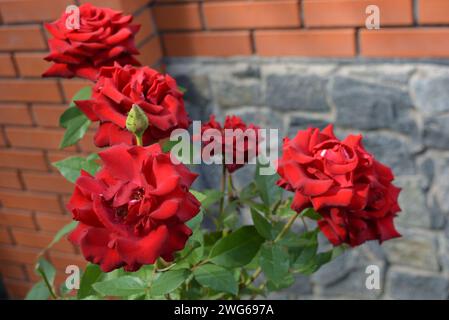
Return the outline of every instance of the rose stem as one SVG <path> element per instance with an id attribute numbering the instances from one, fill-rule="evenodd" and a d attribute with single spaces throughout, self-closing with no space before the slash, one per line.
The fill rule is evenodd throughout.
<path id="1" fill-rule="evenodd" d="M 136 137 L 137 146 L 143 146 L 143 142 L 142 135 L 137 135 L 136 133 L 135 137 Z"/>
<path id="2" fill-rule="evenodd" d="M 221 188 L 222 196 L 220 200 L 220 207 L 219 212 L 220 216 L 223 212 L 224 208 L 224 200 L 226 189 L 226 167 L 223 163 L 222 166 L 222 171 L 221 184 Z"/>

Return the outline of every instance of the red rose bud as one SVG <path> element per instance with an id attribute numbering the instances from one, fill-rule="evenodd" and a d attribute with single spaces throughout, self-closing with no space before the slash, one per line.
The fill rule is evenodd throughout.
<path id="1" fill-rule="evenodd" d="M 113 67 L 102 67 L 97 81 L 94 87 L 91 100 L 80 100 L 75 102 L 79 109 L 92 121 L 99 121 L 100 125 L 94 139 L 95 146 L 102 147 L 124 143 L 130 145 L 136 144 L 135 135 L 126 129 L 126 120 L 129 112 L 134 104 L 139 106 L 148 118 L 149 126 L 142 135 L 143 145 L 148 145 L 170 136 L 172 131 L 179 128 L 187 129 L 191 122 L 185 109 L 183 98 L 183 94 L 179 91 L 175 80 L 168 75 L 163 75 L 148 67 L 135 67 L 128 65 L 123 67 L 116 63 Z"/>
<path id="2" fill-rule="evenodd" d="M 278 164 L 278 172 L 281 177 L 277 185 L 295 193 L 291 208 L 299 212 L 308 207 L 312 207 L 323 217 L 318 222 L 319 227 L 332 244 L 337 245 L 347 243 L 352 246 L 357 246 L 368 240 L 376 240 L 380 242 L 400 236 L 394 226 L 393 220 L 400 209 L 397 201 L 400 190 L 392 184 L 394 177 L 391 169 L 380 163 L 369 153 L 365 150 L 361 142 L 362 135 L 351 135 L 342 141 L 336 139 L 331 125 L 321 131 L 315 128 L 299 131 L 292 140 L 285 137 L 282 156 Z"/>
<path id="3" fill-rule="evenodd" d="M 258 155 L 259 151 L 258 146 L 262 138 L 261 138 L 259 130 L 261 129 L 253 124 L 246 125 L 240 117 L 236 116 L 226 116 L 223 126 L 215 120 L 215 116 L 211 114 L 209 122 L 202 125 L 201 130 L 201 134 L 210 129 L 214 129 L 221 133 L 221 140 L 212 138 L 208 141 L 204 141 L 204 145 L 208 145 L 211 143 L 220 143 L 223 156 L 230 161 L 225 162 L 225 166 L 228 172 L 231 173 L 241 168 L 256 156 Z M 226 131 L 232 132 L 232 135 L 226 139 Z M 214 154 L 209 155 L 214 157 Z"/>
<path id="4" fill-rule="evenodd" d="M 68 28 L 67 21 L 73 21 L 72 13 L 63 13 L 59 19 L 52 23 L 44 24 L 53 38 L 48 41 L 51 53 L 44 59 L 55 63 L 43 74 L 43 77 L 56 77 L 71 78 L 76 76 L 94 81 L 100 68 L 104 66 L 110 66 L 117 62 L 122 65 L 128 64 L 135 65 L 141 65 L 133 56 L 139 54 L 134 42 L 134 37 L 141 26 L 131 24 L 132 16 L 107 8 L 99 8 L 87 3 L 79 6 L 79 28 L 73 27 Z"/>
<path id="5" fill-rule="evenodd" d="M 105 273 L 123 266 L 128 272 L 138 270 L 142 265 L 153 264 L 159 256 L 168 261 L 172 261 L 174 252 L 183 249 L 187 240 L 192 232 L 184 223 L 193 218 L 200 211 L 200 203 L 188 190 L 197 176 L 181 164 L 177 165 L 172 164 L 169 154 L 163 154 L 158 143 L 148 147 L 117 145 L 98 153 L 104 165 L 95 177 L 84 171 L 77 180 L 74 192 L 67 206 L 73 215 L 73 219 L 79 221 L 77 228 L 70 234 L 69 239 L 75 244 L 80 246 L 82 253 L 87 260 L 100 266 Z"/>

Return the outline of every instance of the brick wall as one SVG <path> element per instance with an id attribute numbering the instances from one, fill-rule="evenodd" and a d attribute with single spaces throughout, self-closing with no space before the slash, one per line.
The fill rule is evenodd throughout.
<path id="1" fill-rule="evenodd" d="M 430 57 L 449 57 L 449 1 L 445 0 L 265 0 L 215 0 L 189 1 L 159 0 L 154 10 L 156 22 L 161 32 L 161 37 L 165 55 L 169 57 L 186 56 L 222 56 L 245 55 L 273 56 L 344 57 L 399 57 L 403 58 Z M 376 4 L 380 10 L 381 30 L 367 30 L 365 26 L 366 14 L 366 6 Z"/>
<path id="2" fill-rule="evenodd" d="M 143 64 L 159 67 L 162 57 L 195 56 L 227 57 L 236 55 L 330 57 L 417 57 L 421 58 L 449 57 L 449 0 L 443 0 L 256 0 L 252 1 L 232 0 L 175 1 L 171 0 L 90 0 L 92 4 L 110 7 L 134 14 L 136 22 L 143 24 L 137 38 L 142 55 L 138 57 Z M 47 36 L 41 22 L 55 20 L 68 4 L 81 3 L 86 1 L 52 0 L 0 0 L 0 265 L 0 269 L 10 297 L 23 297 L 35 279 L 32 268 L 38 253 L 50 240 L 55 231 L 70 220 L 64 205 L 72 188 L 51 166 L 51 162 L 79 153 L 85 154 L 95 150 L 92 144 L 92 131 L 77 145 L 62 151 L 57 148 L 63 132 L 58 126 L 58 118 L 73 93 L 87 82 L 79 80 L 41 79 L 40 75 L 49 65 L 41 59 L 48 53 Z M 47 255 L 58 268 L 58 279 L 64 276 L 63 270 L 66 264 L 83 264 L 75 248 L 65 242 L 58 245 Z M 377 4 L 381 10 L 381 30 L 373 31 L 364 30 L 365 9 L 368 4 Z"/>
<path id="3" fill-rule="evenodd" d="M 34 274 L 33 267 L 37 256 L 41 249 L 48 245 L 57 230 L 71 220 L 65 209 L 65 203 L 72 190 L 72 185 L 61 177 L 51 165 L 51 162 L 79 153 L 85 154 L 95 150 L 92 141 L 93 132 L 89 132 L 83 140 L 75 146 L 62 151 L 57 148 L 64 131 L 57 126 L 59 117 L 73 95 L 87 81 L 77 80 L 42 79 L 40 76 L 50 65 L 42 59 L 48 52 L 47 43 L 47 35 L 42 25 L 42 21 L 52 21 L 58 18 L 67 5 L 75 3 L 67 0 L 20 0 L 7 1 L 1 0 L 0 5 L 1 22 L 0 31 L 0 229 L 0 271 L 10 296 L 16 298 L 24 297 L 31 285 L 37 278 Z M 148 0 L 101 0 L 89 2 L 97 5 L 115 8 L 134 14 L 136 22 L 143 26 L 137 36 L 138 47 L 141 52 L 139 59 L 144 64 L 158 67 L 161 56 L 160 42 L 155 32 L 150 10 L 146 5 Z M 58 283 L 63 280 L 65 267 L 69 264 L 85 265 L 74 246 L 66 241 L 62 241 L 48 253 L 48 257 L 57 267 Z"/>

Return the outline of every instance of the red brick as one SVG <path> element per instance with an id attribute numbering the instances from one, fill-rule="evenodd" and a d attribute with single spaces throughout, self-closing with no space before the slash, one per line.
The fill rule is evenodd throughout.
<path id="1" fill-rule="evenodd" d="M 25 280 L 27 279 L 24 267 L 22 265 L 7 263 L 0 263 L 0 273 L 1 273 L 3 277 L 5 277 L 18 280 Z"/>
<path id="2" fill-rule="evenodd" d="M 0 169 L 0 187 L 15 189 L 22 189 L 21 185 L 17 171 L 8 170 Z"/>
<path id="3" fill-rule="evenodd" d="M 16 53 L 15 58 L 19 71 L 19 75 L 26 77 L 41 77 L 42 73 L 46 71 L 50 66 L 51 64 L 43 59 L 48 53 Z"/>
<path id="4" fill-rule="evenodd" d="M 393 57 L 416 58 L 420 57 L 437 58 L 445 58 L 449 57 L 449 28 L 427 28 L 411 29 L 399 28 L 397 29 L 365 30 L 360 31 L 360 50 L 362 56 L 371 57 Z"/>
<path id="5" fill-rule="evenodd" d="M 94 138 L 95 132 L 87 132 L 83 138 L 84 139 L 80 140 L 79 145 L 82 151 L 86 153 L 89 153 L 98 152 L 100 149 L 94 145 Z"/>
<path id="6" fill-rule="evenodd" d="M 197 30 L 201 29 L 201 23 L 199 7 L 198 3 L 190 3 L 186 4 L 167 5 L 154 7 L 153 13 L 155 18 L 156 24 L 159 30 Z"/>
<path id="7" fill-rule="evenodd" d="M 61 207 L 57 198 L 56 195 L 45 194 L 32 192 L 27 192 L 7 191 L 3 188 L 0 192 L 0 200 L 5 207 L 10 208 L 16 209 L 37 210 L 47 212 L 62 213 Z"/>
<path id="8" fill-rule="evenodd" d="M 81 88 L 92 85 L 92 83 L 86 80 L 76 79 L 72 79 L 68 80 L 62 80 L 62 86 L 65 98 L 69 103 L 72 99 L 72 98 Z"/>
<path id="9" fill-rule="evenodd" d="M 48 105 L 34 104 L 32 107 L 32 111 L 34 115 L 34 119 L 36 120 L 37 125 L 45 127 L 59 127 L 59 119 L 61 115 L 67 107 L 66 105 Z"/>
<path id="10" fill-rule="evenodd" d="M 213 29 L 259 28 L 294 27 L 300 25 L 300 10 L 298 1 L 294 0 L 277 0 L 275 1 L 256 1 L 252 2 L 244 1 L 215 2 L 205 3 L 203 7 L 207 29 Z"/>
<path id="11" fill-rule="evenodd" d="M 51 20 L 55 20 L 60 17 L 63 12 L 64 12 L 67 5 L 73 4 L 73 1 L 65 0 L 19 0 L 21 1 L 13 0 L 4 0 L 0 2 L 0 10 L 2 13 L 3 22 L 7 23 L 30 22 L 38 22 Z"/>
<path id="12" fill-rule="evenodd" d="M 0 260 L 11 261 L 16 263 L 20 263 L 35 264 L 40 253 L 40 250 L 28 248 L 22 246 L 0 245 Z"/>
<path id="13" fill-rule="evenodd" d="M 7 228 L 3 227 L 0 227 L 0 244 L 13 244 L 13 242 L 9 232 Z"/>
<path id="14" fill-rule="evenodd" d="M 144 43 L 139 49 L 139 50 L 141 54 L 139 57 L 139 61 L 144 65 L 152 66 L 157 63 L 162 59 L 162 51 L 160 43 L 160 39 L 157 35 Z"/>
<path id="15" fill-rule="evenodd" d="M 55 215 L 38 212 L 37 212 L 35 216 L 37 223 L 39 226 L 40 230 L 42 230 L 50 232 L 56 232 L 58 231 L 64 226 L 72 221 L 71 217 L 68 215 Z"/>
<path id="16" fill-rule="evenodd" d="M 47 46 L 42 33 L 39 25 L 27 25 L 25 26 L 2 26 L 0 29 L 0 41 L 2 50 L 45 50 Z"/>
<path id="17" fill-rule="evenodd" d="M 13 168 L 27 169 L 40 170 L 48 170 L 47 163 L 42 152 L 40 151 L 23 150 L 9 149 L 0 149 L 0 167 Z"/>
<path id="18" fill-rule="evenodd" d="M 56 269 L 61 270 L 65 270 L 68 265 L 75 265 L 81 268 L 84 268 L 87 263 L 83 256 L 79 255 L 71 254 L 66 254 L 50 251 L 50 259 Z"/>
<path id="19" fill-rule="evenodd" d="M 28 172 L 24 172 L 22 175 L 25 185 L 28 190 L 37 191 L 45 191 L 59 193 L 69 193 L 73 192 L 74 185 L 68 181 L 59 174 L 38 173 Z"/>
<path id="20" fill-rule="evenodd" d="M 354 26 L 364 26 L 367 18 L 366 9 L 369 5 L 375 4 L 380 8 L 380 14 L 381 26 L 402 25 L 409 25 L 413 24 L 413 7 L 412 0 L 378 0 L 374 1 L 368 0 L 360 0 L 356 1 L 350 0 L 303 0 L 304 16 L 304 24 L 309 27 Z"/>
<path id="21" fill-rule="evenodd" d="M 0 123 L 5 124 L 32 125 L 32 120 L 30 114 L 26 105 L 22 104 L 0 104 Z"/>
<path id="22" fill-rule="evenodd" d="M 29 290 L 32 288 L 33 284 L 30 282 L 20 280 L 10 279 L 5 279 L 4 282 L 9 297 L 15 299 L 21 299 L 25 298 Z"/>
<path id="23" fill-rule="evenodd" d="M 61 102 L 61 96 L 56 81 L 52 80 L 0 80 L 0 100 L 7 101 L 39 102 Z"/>
<path id="24" fill-rule="evenodd" d="M 418 1 L 418 19 L 420 24 L 445 24 L 449 23 L 449 1 L 445 0 L 425 0 L 421 1 Z"/>
<path id="25" fill-rule="evenodd" d="M 15 77 L 16 75 L 12 60 L 11 55 L 7 54 L 0 54 L 0 76 L 7 77 Z"/>
<path id="26" fill-rule="evenodd" d="M 150 8 L 147 8 L 141 12 L 138 16 L 135 16 L 133 21 L 135 24 L 139 24 L 141 26 L 139 32 L 136 34 L 135 39 L 136 43 L 140 45 L 142 41 L 150 36 L 154 33 L 152 17 Z"/>
<path id="27" fill-rule="evenodd" d="M 227 56 L 250 55 L 252 52 L 250 40 L 250 33 L 247 31 L 237 31 L 233 32 L 206 32 L 180 33 L 163 34 L 163 40 L 167 56 Z"/>
<path id="28" fill-rule="evenodd" d="M 351 57 L 355 56 L 355 31 L 352 29 L 338 29 L 336 30 L 296 30 L 256 31 L 255 35 L 256 51 L 258 55 L 265 56 L 301 56 L 324 57 Z"/>
<path id="29" fill-rule="evenodd" d="M 152 1 L 150 0 L 131 0 L 133 1 L 127 0 L 82 0 L 78 1 L 82 4 L 83 3 L 90 3 L 98 7 L 106 7 L 114 9 L 123 11 L 126 13 L 133 13 L 140 8 L 144 7 L 146 5 Z"/>
<path id="30" fill-rule="evenodd" d="M 36 226 L 33 220 L 33 217 L 31 212 L 23 210 L 15 210 L 11 209 L 1 208 L 0 211 L 0 225 L 7 226 L 15 226 L 19 227 L 32 229 L 36 229 Z"/>
<path id="31" fill-rule="evenodd" d="M 64 130 L 55 129 L 51 129 L 11 127 L 6 127 L 6 133 L 8 138 L 12 146 L 23 147 L 35 148 L 50 149 L 58 149 L 64 134 Z M 73 146 L 66 149 L 69 150 L 74 150 Z"/>
<path id="32" fill-rule="evenodd" d="M 15 241 L 18 245 L 22 245 L 28 247 L 40 249 L 44 249 L 50 244 L 54 237 L 55 233 L 30 231 L 31 230 L 13 228 L 12 231 L 13 237 Z M 72 244 L 64 237 L 63 239 L 54 245 L 53 244 L 52 250 L 59 251 L 67 253 L 74 253 L 74 248 Z"/>

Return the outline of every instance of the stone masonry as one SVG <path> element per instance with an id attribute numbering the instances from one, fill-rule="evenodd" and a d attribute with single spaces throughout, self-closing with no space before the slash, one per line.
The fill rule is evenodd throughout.
<path id="1" fill-rule="evenodd" d="M 349 133 L 363 133 L 365 147 L 379 159 L 392 167 L 397 178 L 395 183 L 403 188 L 400 198 L 402 211 L 396 221 L 403 238 L 386 242 L 381 247 L 376 243 L 368 243 L 338 258 L 311 277 L 299 276 L 295 285 L 287 291 L 271 294 L 273 298 L 399 299 L 447 299 L 449 295 L 449 227 L 448 223 L 449 205 L 449 67 L 433 63 L 357 62 L 283 59 L 282 60 L 248 59 L 177 59 L 168 61 L 167 69 L 187 91 L 186 96 L 188 110 L 193 120 L 207 120 L 209 114 L 214 113 L 220 118 L 227 114 L 236 114 L 265 128 L 279 128 L 282 136 L 293 136 L 298 130 L 313 126 L 321 128 L 334 122 L 337 135 L 343 137 Z M 380 268 L 381 288 L 369 290 L 364 286 L 367 276 L 365 272 L 367 265 L 376 265 Z M 200 183 L 203 188 L 216 185 L 219 174 L 203 174 Z M 252 168 L 244 168 L 236 174 L 238 185 L 243 185 Z M 201 169 L 209 173 L 217 168 L 208 167 Z"/>

